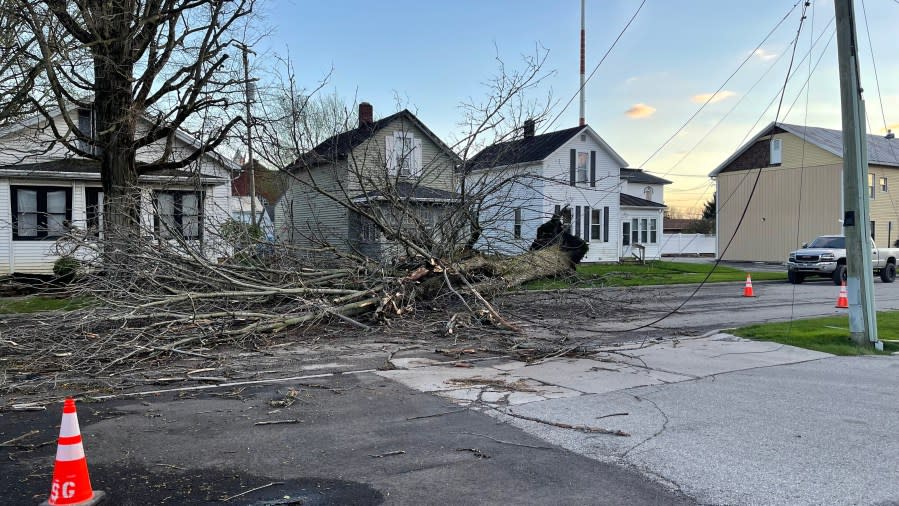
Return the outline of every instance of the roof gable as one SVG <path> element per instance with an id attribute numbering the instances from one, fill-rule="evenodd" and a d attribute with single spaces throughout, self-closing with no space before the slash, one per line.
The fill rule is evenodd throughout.
<path id="1" fill-rule="evenodd" d="M 13 124 L 0 130 L 0 139 L 14 135 L 28 128 L 38 128 L 46 118 L 43 114 L 35 114 Z M 240 171 L 240 165 L 215 151 L 203 151 L 203 155 L 212 159 L 220 163 L 226 169 L 230 171 Z M 174 137 L 187 145 L 197 149 L 202 148 L 202 143 L 197 139 L 181 129 L 174 130 Z M 64 110 L 57 108 L 50 109 L 47 113 L 49 117 L 56 118 L 81 108 L 81 106 L 70 102 Z M 147 125 L 152 124 L 152 121 L 145 115 L 140 115 L 139 120 Z M 92 97 L 87 101 L 92 104 Z"/>
<path id="2" fill-rule="evenodd" d="M 304 154 L 295 162 L 289 166 L 287 170 L 296 170 L 334 162 L 339 160 L 346 159 L 353 150 L 364 142 L 372 138 L 376 133 L 392 124 L 396 119 L 405 119 L 413 124 L 456 164 L 461 163 L 461 159 L 447 145 L 419 120 L 416 116 L 406 109 L 398 112 L 367 125 L 343 132 L 330 137 Z"/>
<path id="3" fill-rule="evenodd" d="M 466 171 L 481 170 L 512 165 L 543 161 L 576 136 L 583 132 L 587 134 L 621 166 L 628 165 L 626 161 L 616 152 L 589 126 L 585 125 L 514 140 L 499 143 L 486 147 L 469 160 L 466 164 Z"/>
<path id="4" fill-rule="evenodd" d="M 782 132 L 787 132 L 842 159 L 843 155 L 843 144 L 842 131 L 839 130 L 782 123 L 771 123 L 745 144 L 708 175 L 713 178 L 725 170 L 735 160 L 741 155 L 749 150 L 763 137 Z M 899 166 L 899 140 L 891 139 L 878 135 L 866 134 L 868 161 L 869 165 L 876 165 Z"/>

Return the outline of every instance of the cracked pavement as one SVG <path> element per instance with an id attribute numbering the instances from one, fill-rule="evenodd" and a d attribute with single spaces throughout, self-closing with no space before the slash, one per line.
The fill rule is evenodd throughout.
<path id="1" fill-rule="evenodd" d="M 665 342 L 642 349 L 610 350 L 586 359 L 552 359 L 532 365 L 500 360 L 480 361 L 462 369 L 453 364 L 431 364 L 422 359 L 394 360 L 397 369 L 377 374 L 495 417 L 544 440 L 600 462 L 617 464 L 637 471 L 674 491 L 706 504 L 866 504 L 899 502 L 899 487 L 890 464 L 899 451 L 895 435 L 899 427 L 894 408 L 899 400 L 899 357 L 838 357 L 774 343 L 748 341 L 724 334 Z M 626 432 L 626 437 L 574 429 L 570 426 Z"/>

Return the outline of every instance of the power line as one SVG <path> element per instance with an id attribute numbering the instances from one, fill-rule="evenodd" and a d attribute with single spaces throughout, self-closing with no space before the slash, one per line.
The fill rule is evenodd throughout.
<path id="1" fill-rule="evenodd" d="M 638 167 L 642 168 L 666 146 L 718 95 L 728 83 L 745 65 L 784 22 L 796 8 L 802 0 L 795 2 L 791 8 L 775 25 L 755 48 L 740 64 L 737 68 L 707 100 L 658 148 Z"/>
<path id="2" fill-rule="evenodd" d="M 762 171 L 759 169 L 743 210 L 732 235 L 724 249 L 719 255 L 715 263 L 706 276 L 686 299 L 673 309 L 666 314 L 646 324 L 626 330 L 631 331 L 637 330 L 651 326 L 666 319 L 678 311 L 690 301 L 706 283 L 720 263 L 722 258 L 734 240 L 744 220 L 753 197 L 757 188 Z M 806 18 L 805 14 L 810 2 L 804 2 L 799 24 L 793 44 L 793 49 L 790 61 L 781 90 L 781 99 L 775 116 L 774 123 L 776 124 L 780 113 L 780 109 L 786 89 L 786 87 L 790 79 L 799 38 L 801 33 L 804 21 Z"/>

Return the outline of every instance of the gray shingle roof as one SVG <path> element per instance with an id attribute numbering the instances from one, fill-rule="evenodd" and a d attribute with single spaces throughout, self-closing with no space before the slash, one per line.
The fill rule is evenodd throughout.
<path id="1" fill-rule="evenodd" d="M 843 159 L 843 143 L 841 130 L 782 123 L 771 123 L 741 147 L 709 174 L 710 177 L 715 177 L 730 165 L 733 161 L 757 142 L 761 137 L 782 131 L 788 132 Z M 889 139 L 883 136 L 867 134 L 867 151 L 869 164 L 876 165 L 899 166 L 899 139 Z"/>
<path id="2" fill-rule="evenodd" d="M 634 196 L 622 193 L 620 196 L 620 205 L 628 207 L 646 207 L 663 208 L 668 207 L 663 204 L 644 199 Z"/>
<path id="3" fill-rule="evenodd" d="M 574 127 L 566 129 L 495 144 L 487 147 L 468 160 L 466 167 L 468 171 L 517 164 L 543 160 L 570 139 L 584 127 Z"/>
<path id="4" fill-rule="evenodd" d="M 458 156 L 413 114 L 405 109 L 366 125 L 337 134 L 327 139 L 302 155 L 298 160 L 289 166 L 286 170 L 293 171 L 330 163 L 346 158 L 358 146 L 372 137 L 375 133 L 389 125 L 395 119 L 404 118 L 415 125 L 456 163 L 460 163 Z"/>
<path id="5" fill-rule="evenodd" d="M 795 135 L 801 139 L 805 139 L 809 142 L 841 158 L 843 157 L 843 146 L 842 131 L 817 127 L 807 127 L 807 126 L 778 123 L 777 126 Z M 881 135 L 867 134 L 867 150 L 869 164 L 899 166 L 899 139 L 888 139 Z"/>
<path id="6" fill-rule="evenodd" d="M 629 182 L 648 184 L 671 184 L 672 181 L 646 173 L 642 169 L 622 168 L 619 170 L 621 171 L 620 175 L 621 179 L 625 179 Z"/>

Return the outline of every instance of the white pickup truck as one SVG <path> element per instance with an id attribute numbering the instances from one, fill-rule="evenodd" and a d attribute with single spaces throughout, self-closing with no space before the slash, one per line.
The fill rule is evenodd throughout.
<path id="1" fill-rule="evenodd" d="M 830 277 L 835 285 L 840 285 L 847 277 L 845 237 L 841 235 L 816 237 L 811 243 L 803 245 L 803 248 L 790 253 L 787 264 L 789 282 L 795 284 L 802 283 L 807 276 L 815 275 L 825 277 Z M 873 272 L 880 275 L 881 280 L 885 283 L 893 283 L 896 278 L 896 263 L 899 256 L 899 248 L 878 248 L 871 242 Z"/>

